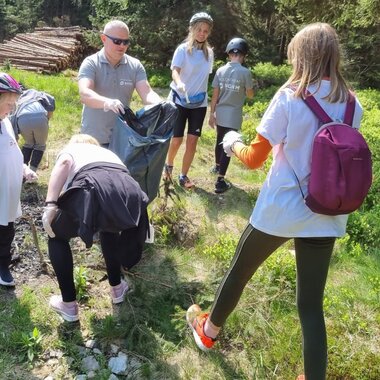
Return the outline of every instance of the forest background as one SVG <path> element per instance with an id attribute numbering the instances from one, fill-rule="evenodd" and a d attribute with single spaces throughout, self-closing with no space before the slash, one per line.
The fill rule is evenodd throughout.
<path id="1" fill-rule="evenodd" d="M 380 62 L 378 58 L 380 50 L 380 0 L 347 0 L 343 1 L 329 0 L 242 0 L 238 1 L 218 0 L 203 1 L 191 0 L 12 0 L 0 0 L 0 41 L 11 38 L 17 33 L 32 31 L 36 25 L 62 26 L 80 25 L 96 33 L 88 38 L 98 45 L 97 33 L 111 17 L 115 17 L 127 22 L 131 31 L 131 40 L 130 53 L 142 60 L 148 70 L 159 70 L 167 68 L 175 48 L 187 34 L 188 21 L 193 13 L 199 11 L 208 11 L 214 19 L 215 25 L 210 41 L 214 47 L 217 59 L 225 59 L 224 49 L 229 39 L 238 35 L 246 38 L 250 46 L 250 51 L 247 62 L 249 67 L 259 62 L 269 62 L 280 65 L 286 61 L 286 48 L 289 41 L 301 25 L 317 21 L 328 22 L 336 28 L 343 44 L 346 55 L 346 71 L 353 84 L 378 88 L 380 84 Z"/>
<path id="2" fill-rule="evenodd" d="M 184 318 L 186 308 L 195 301 L 208 310 L 216 289 L 230 261 L 239 236 L 247 221 L 270 163 L 256 171 L 247 170 L 236 160 L 232 160 L 228 174 L 233 188 L 221 196 L 213 193 L 214 179 L 209 172 L 213 159 L 214 131 L 205 127 L 192 168 L 192 175 L 198 184 L 194 192 L 186 192 L 175 183 L 171 199 L 165 197 L 162 188 L 150 211 L 157 235 L 155 244 L 147 248 L 140 263 L 127 278 L 135 290 L 120 307 L 111 307 L 101 254 L 97 244 L 90 251 L 74 241 L 75 276 L 80 309 L 80 325 L 71 327 L 62 323 L 48 307 L 48 298 L 59 289 L 51 270 L 41 271 L 35 249 L 35 238 L 30 229 L 17 225 L 21 263 L 30 256 L 34 263 L 22 274 L 16 271 L 18 283 L 13 293 L 0 288 L 0 380 L 80 379 L 79 375 L 91 377 L 83 364 L 90 356 L 96 358 L 98 365 L 93 378 L 97 380 L 114 379 L 109 363 L 117 354 L 114 348 L 128 355 L 128 370 L 116 377 L 120 379 L 226 380 L 235 379 L 247 380 L 292 379 L 302 372 L 301 333 L 295 304 L 296 278 L 293 246 L 290 242 L 273 255 L 248 284 L 237 308 L 229 319 L 213 354 L 203 354 L 196 348 Z M 224 46 L 231 37 L 244 36 L 251 46 L 247 62 L 255 80 L 255 99 L 244 107 L 243 137 L 247 143 L 254 137 L 256 127 L 272 96 L 290 74 L 285 55 L 287 43 L 302 24 L 324 20 L 335 26 L 343 44 L 346 63 L 344 69 L 364 109 L 361 130 L 372 151 L 374 179 L 370 193 L 362 207 L 350 215 L 347 234 L 337 242 L 324 299 L 329 343 L 328 380 L 376 380 L 380 378 L 380 182 L 380 145 L 379 122 L 380 118 L 379 27 L 380 1 L 365 0 L 345 2 L 280 0 L 276 1 L 136 1 L 0 0 L 0 42 L 22 32 L 32 31 L 35 26 L 62 26 L 79 25 L 85 28 L 86 40 L 95 49 L 99 47 L 99 31 L 111 17 L 122 19 L 130 26 L 132 43 L 129 52 L 143 62 L 148 71 L 150 83 L 165 98 L 170 78 L 169 63 L 175 48 L 187 34 L 188 20 L 195 11 L 208 11 L 216 22 L 211 38 L 217 60 L 214 69 L 225 60 Z M 23 188 L 22 200 L 38 198 L 27 210 L 37 209 L 34 219 L 43 260 L 47 260 L 47 237 L 41 226 L 41 212 L 47 183 L 56 154 L 74 133 L 79 130 L 81 110 L 76 79 L 76 68 L 54 75 L 41 75 L 13 69 L 11 64 L 3 68 L 27 86 L 51 93 L 56 97 L 57 108 L 50 124 L 48 147 L 37 184 Z M 136 94 L 131 104 L 133 111 L 142 106 Z"/>

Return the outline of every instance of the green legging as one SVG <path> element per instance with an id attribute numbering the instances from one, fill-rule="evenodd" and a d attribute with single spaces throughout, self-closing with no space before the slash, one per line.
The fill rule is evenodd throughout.
<path id="1" fill-rule="evenodd" d="M 313 237 L 309 238 L 294 238 L 296 255 L 297 279 L 297 306 L 303 334 L 303 350 L 305 374 L 308 380 L 324 380 L 326 375 L 327 359 L 327 341 L 323 310 L 323 295 L 331 256 L 335 241 L 335 237 Z M 247 283 L 261 264 L 279 247 L 290 239 L 266 234 L 254 228 L 249 224 L 243 233 L 237 246 L 234 258 L 218 289 L 210 314 L 210 320 L 216 326 L 222 327 L 227 318 L 236 306 Z"/>

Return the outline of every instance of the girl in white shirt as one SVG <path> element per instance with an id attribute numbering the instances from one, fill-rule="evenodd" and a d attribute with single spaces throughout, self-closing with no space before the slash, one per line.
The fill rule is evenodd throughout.
<path id="1" fill-rule="evenodd" d="M 33 180 L 37 178 L 36 174 L 23 163 L 23 156 L 19 147 L 10 121 L 7 116 L 12 112 L 19 96 L 22 92 L 21 87 L 17 81 L 8 74 L 1 72 L 0 75 L 0 179 L 1 177 L 0 186 L 0 285 L 7 286 L 14 286 L 15 284 L 13 277 L 9 269 L 9 265 L 11 261 L 11 245 L 15 235 L 14 222 L 21 214 L 20 196 L 23 178 Z"/>
<path id="2" fill-rule="evenodd" d="M 208 101 L 207 96 L 208 81 L 209 75 L 212 71 L 213 61 L 213 52 L 207 41 L 212 29 L 213 23 L 211 16 L 204 12 L 200 12 L 193 15 L 190 20 L 189 33 L 184 43 L 180 44 L 175 51 L 173 57 L 171 65 L 172 77 L 171 90 L 169 94 L 169 99 L 175 103 L 179 111 L 176 123 L 174 127 L 174 133 L 168 150 L 167 159 L 164 170 L 164 179 L 171 179 L 174 162 L 177 153 L 183 141 L 186 124 L 187 122 L 188 127 L 185 150 L 182 161 L 181 172 L 179 176 L 179 184 L 183 187 L 188 189 L 194 187 L 194 182 L 190 180 L 187 175 L 194 157 L 198 140 L 201 135 L 204 119 L 206 114 Z"/>
<path id="3" fill-rule="evenodd" d="M 307 186 L 313 137 L 318 127 L 319 121 L 303 102 L 302 95 L 306 89 L 312 94 L 331 117 L 343 120 L 349 89 L 340 71 L 340 48 L 337 33 L 329 24 L 317 23 L 307 26 L 297 33 L 288 46 L 288 58 L 293 67 L 292 75 L 273 98 L 257 129 L 257 136 L 248 147 L 243 144 L 237 132 L 229 132 L 226 136 L 223 146 L 227 154 L 233 154 L 250 168 L 260 167 L 273 147 L 273 162 L 256 203 L 248 225 L 240 238 L 233 260 L 219 288 L 210 313 L 202 313 L 198 305 L 192 305 L 187 311 L 187 319 L 199 348 L 206 350 L 213 346 L 220 329 L 236 306 L 247 283 L 262 263 L 279 247 L 290 239 L 294 240 L 297 275 L 297 304 L 303 335 L 304 375 L 300 375 L 298 379 L 324 380 L 326 376 L 327 358 L 327 341 L 323 308 L 323 297 L 330 260 L 336 238 L 342 236 L 346 230 L 347 215 L 330 216 L 314 213 L 305 205 L 294 171 L 302 184 Z M 356 100 L 353 126 L 358 129 L 362 115 L 361 104 Z M 289 89 L 290 84 L 298 90 Z"/>

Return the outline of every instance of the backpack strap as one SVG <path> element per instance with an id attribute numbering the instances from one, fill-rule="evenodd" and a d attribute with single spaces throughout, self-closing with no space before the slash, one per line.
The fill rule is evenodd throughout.
<path id="1" fill-rule="evenodd" d="M 351 126 L 352 126 L 355 109 L 356 101 L 355 102 L 355 97 L 351 91 L 350 90 L 348 97 L 344 118 L 343 122 L 348 125 Z"/>
<path id="2" fill-rule="evenodd" d="M 333 121 L 330 117 L 323 109 L 313 95 L 307 90 L 305 90 L 305 96 L 302 98 L 305 103 L 320 121 L 322 124 L 326 124 L 331 122 Z"/>
<path id="3" fill-rule="evenodd" d="M 324 124 L 328 123 L 333 121 L 327 113 L 323 109 L 313 95 L 307 90 L 305 90 L 305 95 L 303 99 L 305 103 L 320 121 Z M 352 126 L 355 109 L 355 98 L 351 91 L 349 93 L 344 116 L 343 123 Z"/>

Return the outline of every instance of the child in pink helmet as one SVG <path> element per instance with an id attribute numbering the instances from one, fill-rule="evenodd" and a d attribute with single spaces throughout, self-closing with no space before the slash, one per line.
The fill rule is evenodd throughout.
<path id="1" fill-rule="evenodd" d="M 23 178 L 30 180 L 36 180 L 38 176 L 23 163 L 23 156 L 16 140 L 12 125 L 7 116 L 11 113 L 19 96 L 22 92 L 21 87 L 17 81 L 8 74 L 0 72 L 0 179 L 1 177 L 0 186 L 0 285 L 7 286 L 14 286 L 15 284 L 13 277 L 9 269 L 9 265 L 11 261 L 11 245 L 15 235 L 14 222 L 21 214 L 20 196 Z"/>

